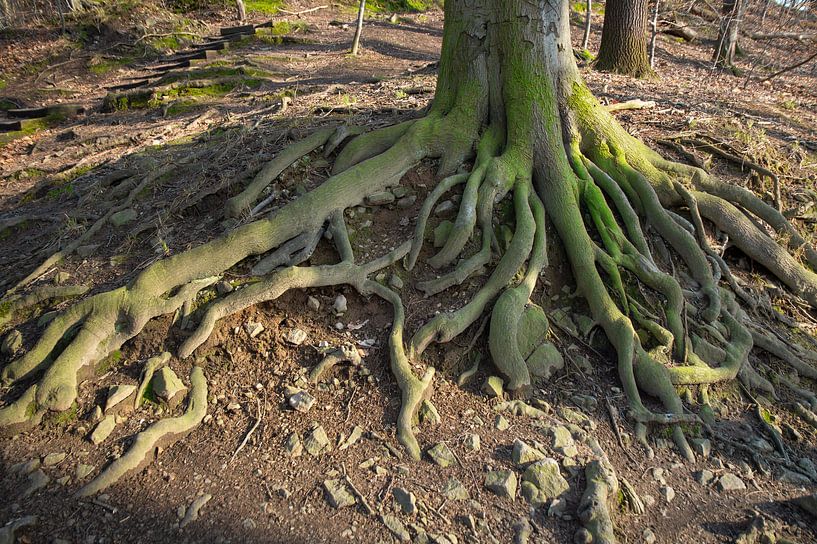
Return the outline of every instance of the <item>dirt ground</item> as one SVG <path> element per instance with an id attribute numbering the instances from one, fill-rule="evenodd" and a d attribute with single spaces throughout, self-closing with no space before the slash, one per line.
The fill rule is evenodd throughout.
<path id="1" fill-rule="evenodd" d="M 549 434 L 555 426 L 571 424 L 574 438 L 586 433 L 598 440 L 621 478 L 629 481 L 646 506 L 637 514 L 616 496 L 615 526 L 621 542 L 733 542 L 758 517 L 779 542 L 817 542 L 817 521 L 790 501 L 817 490 L 817 474 L 797 478 L 777 465 L 750 397 L 736 383 L 711 392 L 718 414 L 711 454 L 685 464 L 660 429 L 650 434 L 654 457 L 635 442 L 631 423 L 621 416 L 626 406 L 610 349 L 600 330 L 581 326 L 587 308 L 574 294 L 570 270 L 563 264 L 551 267 L 531 298 L 556 322 L 551 338 L 566 356 L 567 366 L 534 392 L 547 416 L 536 418 L 502 413 L 481 387 L 493 371 L 485 339 L 474 326 L 452 343 L 430 348 L 423 356 L 439 370 L 432 397 L 441 421 L 421 424 L 418 437 L 424 451 L 444 441 L 457 456 L 453 466 L 407 460 L 394 436 L 400 393 L 387 364 L 391 309 L 377 298 L 365 299 L 349 287 L 296 291 L 224 319 L 191 360 L 170 359 L 169 366 L 187 383 L 193 360 L 204 366 L 209 390 L 205 423 L 171 446 L 156 452 L 154 462 L 90 500 L 73 497 L 78 488 L 126 450 L 136 433 L 169 412 L 153 402 L 121 416 L 112 434 L 97 447 L 90 442 L 95 407 L 103 404 L 109 385 L 138 384 L 143 361 L 163 351 L 173 352 L 189 333 L 173 315 L 156 320 L 81 384 L 79 402 L 69 412 L 47 416 L 41 427 L 0 441 L 0 524 L 29 515 L 38 516 L 37 524 L 19 531 L 20 542 L 399 542 L 395 519 L 413 542 L 512 542 L 520 519 L 531 520 L 534 542 L 573 542 L 589 447 L 580 440 L 569 456 L 553 447 Z M 210 63 L 171 71 L 174 82 L 195 80 L 191 70 L 208 70 L 206 78 L 233 78 L 217 94 L 169 93 L 144 106 L 111 111 L 107 88 L 139 80 L 173 58 L 130 55 L 125 63 L 114 62 L 116 39 L 103 35 L 92 46 L 77 49 L 68 37 L 40 28 L 0 38 L 0 60 L 5 86 L 0 95 L 19 106 L 80 102 L 86 112 L 6 141 L 0 148 L 0 287 L 8 288 L 58 248 L 77 238 L 129 194 L 128 177 L 102 184 L 112 172 L 157 178 L 127 201 L 136 218 L 120 227 L 107 223 L 40 281 L 87 285 L 93 293 L 120 286 L 161 257 L 183 251 L 237 226 L 220 215 L 224 202 L 286 145 L 318 127 L 346 123 L 373 128 L 420 116 L 432 99 L 443 24 L 442 12 L 372 15 L 366 26 L 359 58 L 348 56 L 354 10 L 336 5 L 299 16 L 251 14 L 254 23 L 288 21 L 287 31 L 236 43 Z M 775 68 L 755 66 L 757 59 L 791 63 L 807 45 L 746 40 L 741 76 L 711 70 L 712 35 L 705 34 L 692 45 L 663 35 L 659 38 L 655 79 L 640 81 L 581 68 L 591 88 L 606 104 L 638 98 L 655 101 L 654 108 L 618 112 L 622 125 L 663 153 L 676 156 L 659 141 L 686 131 L 709 134 L 781 175 L 787 211 L 812 238 L 817 224 L 817 75 L 809 65 L 761 84 L 757 76 Z M 406 175 L 400 186 L 417 199 L 405 206 L 359 206 L 346 217 L 359 260 L 375 258 L 409 238 L 420 206 L 435 183 L 435 164 L 426 161 Z M 518 438 L 557 460 L 571 488 L 554 504 L 532 508 L 523 497 L 500 497 L 483 486 L 487 470 L 518 470 L 510 454 Z M 433 277 L 434 271 L 422 264 L 410 273 L 392 267 L 381 280 L 400 275 L 409 334 L 438 312 L 461 306 L 485 281 L 478 276 L 437 297 L 424 298 L 414 281 Z M 781 388 L 781 399 L 761 399 L 783 427 L 788 458 L 806 472 L 817 463 L 817 433 L 787 409 L 788 391 Z M 814 334 L 817 322 L 814 311 L 789 303 L 778 284 L 734 249 L 725 253 L 745 282 L 759 286 L 790 319 L 801 339 Z M 332 167 L 318 150 L 285 171 L 269 190 L 271 211 L 326 180 Z M 306 385 L 305 376 L 320 360 L 322 347 L 355 343 L 363 355 L 361 366 L 338 365 L 327 384 Z M 716 174 L 771 198 L 771 181 L 717 158 L 710 165 Z M 294 432 L 303 440 L 317 422 L 327 433 L 331 449 L 319 455 L 293 455 L 286 446 Z M 347 477 L 370 506 L 332 507 L 323 482 Z M 69 306 L 67 301 L 20 316 L 11 324 L 23 335 L 23 351 L 34 345 L 45 312 Z M 56 464 L 41 467 L 50 482 L 27 497 L 28 469 L 18 465 L 56 453 Z M 317 400 L 307 413 L 287 405 L 286 386 L 305 387 Z M 202 14 L 207 36 L 232 23 L 227 12 Z M 211 496 L 195 521 L 179 528 L 185 509 L 202 494 Z M 393 498 L 396 489 L 416 496 L 416 512 L 405 513 Z M 456 378 L 470 366 L 472 352 L 482 358 L 477 374 L 461 387 Z M 324 239 L 309 262 L 330 262 L 335 253 Z M 721 476 L 732 473 L 745 483 L 744 490 L 721 490 Z M 225 278 L 237 284 L 247 279 L 252 263 L 242 263 Z M 443 491 L 453 478 L 468 490 L 462 501 Z M 598 49 L 602 14 L 596 12 L 589 50 Z M 755 366 L 778 370 L 783 363 L 763 354 Z M 339 447 L 357 426 L 365 432 L 353 446 Z M 288 2 L 286 10 L 297 13 L 321 2 Z M 332 309 L 338 295 L 346 296 L 348 311 L 338 316 Z M 297 347 L 287 340 L 294 328 L 307 334 Z M 551 263 L 563 263 L 558 245 L 550 244 Z M 575 13 L 574 46 L 579 44 L 581 15 Z M 6 401 L 22 390 L 17 386 L 1 393 Z M 111 70 L 90 70 L 102 61 L 115 64 Z M 77 475 L 78 465 L 89 465 L 91 474 Z M 803 378 L 800 384 L 815 391 L 817 384 Z"/>

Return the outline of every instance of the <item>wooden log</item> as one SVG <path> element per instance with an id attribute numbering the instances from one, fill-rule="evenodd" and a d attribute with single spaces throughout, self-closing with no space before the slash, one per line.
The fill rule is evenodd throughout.
<path id="1" fill-rule="evenodd" d="M 232 27 L 224 27 L 220 29 L 220 36 L 227 36 L 237 34 L 250 34 L 255 32 L 255 27 L 252 23 L 247 25 L 244 25 Z"/>
<path id="2" fill-rule="evenodd" d="M 44 117 L 50 115 L 75 116 L 85 111 L 84 106 L 77 104 L 56 104 L 47 106 L 34 108 L 24 108 L 10 109 L 6 111 L 8 116 L 14 118 L 31 119 Z"/>

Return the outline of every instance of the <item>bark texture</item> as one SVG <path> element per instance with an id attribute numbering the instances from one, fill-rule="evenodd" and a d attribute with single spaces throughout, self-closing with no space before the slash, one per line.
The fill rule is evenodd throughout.
<path id="1" fill-rule="evenodd" d="M 714 63 L 718 66 L 728 68 L 733 66 L 738 43 L 739 27 L 744 15 L 746 0 L 724 0 L 722 6 L 719 34 L 713 58 Z"/>
<path id="2" fill-rule="evenodd" d="M 605 6 L 605 12 L 601 43 L 595 67 L 600 70 L 613 72 L 636 77 L 645 77 L 652 74 L 648 56 L 648 44 L 649 38 L 647 30 L 648 20 L 648 0 L 608 0 Z"/>

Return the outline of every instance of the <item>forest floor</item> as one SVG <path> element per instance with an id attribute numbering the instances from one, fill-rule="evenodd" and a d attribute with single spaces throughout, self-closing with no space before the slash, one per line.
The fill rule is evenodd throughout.
<path id="1" fill-rule="evenodd" d="M 444 442 L 453 453 L 452 466 L 407 460 L 393 434 L 400 396 L 388 366 L 389 307 L 345 287 L 292 292 L 223 320 L 195 355 L 206 371 L 210 399 L 204 424 L 163 452 L 141 472 L 127 477 L 92 500 L 72 497 L 81 484 L 124 452 L 134 434 L 170 410 L 152 402 L 133 412 L 118 411 L 115 430 L 99 446 L 88 440 L 109 386 L 138 383 L 143 361 L 163 351 L 173 351 L 185 334 L 183 319 L 159 318 L 98 367 L 98 376 L 81 384 L 79 401 L 70 411 L 48 417 L 38 429 L 0 441 L 0 524 L 29 515 L 39 516 L 36 525 L 19 530 L 20 542 L 389 542 L 409 537 L 416 542 L 512 542 L 520 519 L 533 521 L 535 542 L 573 542 L 588 450 L 584 443 L 553 444 L 562 429 L 595 437 L 647 507 L 638 515 L 619 500 L 614 516 L 621 542 L 734 542 L 753 523 L 763 519 L 765 535 L 800 543 L 817 542 L 817 521 L 790 501 L 817 490 L 817 434 L 787 409 L 784 389 L 779 400 L 759 398 L 785 432 L 787 453 L 799 470 L 781 470 L 754 410 L 754 400 L 736 383 L 713 390 L 719 440 L 700 439 L 698 461 L 685 464 L 662 431 L 652 433 L 653 456 L 635 443 L 631 424 L 623 416 L 626 404 L 609 349 L 574 290 L 569 268 L 550 268 L 532 297 L 553 320 L 552 339 L 566 355 L 567 366 L 534 392 L 546 417 L 534 418 L 499 411 L 503 405 L 484 391 L 483 384 L 493 371 L 485 340 L 473 326 L 460 340 L 429 349 L 425 355 L 439 370 L 433 397 L 441 422 L 423 421 L 418 436 L 424 451 Z M 371 14 L 364 31 L 361 56 L 348 56 L 355 9 L 335 5 L 300 15 L 250 13 L 253 23 L 276 23 L 191 67 L 178 67 L 134 90 L 109 91 L 105 88 L 137 81 L 174 58 L 157 56 L 155 46 L 106 24 L 67 34 L 38 27 L 0 37 L 0 100 L 7 108 L 78 102 L 86 111 L 78 116 L 55 115 L 18 133 L 0 134 L 0 287 L 7 288 L 59 247 L 79 237 L 96 220 L 121 204 L 120 212 L 40 281 L 87 285 L 94 293 L 124 284 L 153 261 L 204 242 L 237 225 L 221 216 L 224 202 L 286 145 L 318 127 L 345 123 L 375 128 L 419 116 L 432 98 L 442 32 L 443 12 Z M 795 63 L 804 44 L 743 40 L 742 75 L 711 70 L 712 28 L 692 45 L 661 34 L 658 42 L 656 79 L 640 81 L 581 68 L 592 90 L 605 104 L 639 98 L 656 102 L 653 108 L 617 112 L 620 123 L 661 152 L 673 153 L 658 142 L 675 136 L 708 137 L 779 173 L 786 211 L 812 240 L 817 229 L 817 72 L 808 65 L 762 84 L 756 81 L 775 67 L 755 67 L 756 60 Z M 433 188 L 435 165 L 427 161 L 406 174 L 395 204 L 357 206 L 347 218 L 356 252 L 364 259 L 406 241 L 425 196 Z M 557 460 L 570 488 L 551 504 L 532 509 L 524 498 L 500 496 L 483 486 L 487 470 L 522 472 L 511 459 L 516 439 Z M 434 272 L 422 265 L 409 274 L 396 269 L 379 279 L 400 287 L 410 333 L 437 312 L 457 307 L 485 281 L 478 276 L 444 295 L 426 299 L 412 284 Z M 817 316 L 732 248 L 724 254 L 744 281 L 761 289 L 792 324 L 779 334 L 813 344 Z M 268 190 L 272 210 L 324 181 L 332 165 L 317 151 L 286 170 Z M 315 387 L 304 379 L 326 348 L 354 342 L 364 355 L 361 366 L 337 367 L 330 382 Z M 772 182 L 716 156 L 710 166 L 716 174 L 771 199 Z M 324 483 L 347 477 L 370 506 L 332 507 Z M 53 307 L 42 307 L 11 323 L 24 339 L 18 350 L 30 348 Z M 199 16 L 194 32 L 207 37 L 234 23 L 227 12 Z M 291 409 L 285 389 L 302 386 L 316 399 L 306 412 Z M 315 424 L 324 429 L 329 443 L 315 455 L 300 449 L 309 445 Z M 187 508 L 200 496 L 211 496 L 195 521 L 179 528 Z M 462 387 L 455 383 L 477 354 L 483 359 L 475 376 Z M 127 199 L 133 180 L 153 172 L 157 180 Z M 330 262 L 334 250 L 322 241 L 310 262 Z M 185 381 L 193 362 L 174 358 L 168 364 Z M 596 12 L 589 50 L 597 51 L 602 15 Z M 289 13 L 319 6 L 321 2 L 288 2 Z M 754 368 L 779 369 L 781 364 L 768 355 Z M 239 269 L 224 279 L 240 285 L 246 275 Z M 575 12 L 574 45 L 579 42 L 581 14 Z M 48 477 L 29 491 L 32 473 Z M 333 311 L 341 294 L 346 300 L 346 312 Z M 727 489 L 732 474 L 744 489 Z M 817 384 L 804 378 L 801 384 L 817 392 Z M 429 231 L 447 217 L 434 215 Z"/>

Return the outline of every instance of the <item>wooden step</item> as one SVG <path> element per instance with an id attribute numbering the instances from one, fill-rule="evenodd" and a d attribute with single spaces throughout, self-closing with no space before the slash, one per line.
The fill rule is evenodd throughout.
<path id="1" fill-rule="evenodd" d="M 14 119 L 16 120 L 0 121 L 0 132 L 4 132 L 19 131 L 24 130 L 37 123 L 38 119 Z"/>
<path id="2" fill-rule="evenodd" d="M 255 25 L 249 24 L 250 25 L 245 25 L 233 27 L 224 27 L 220 29 L 220 36 L 227 36 L 237 34 L 249 34 L 254 33 L 255 29 Z"/>
<path id="3" fill-rule="evenodd" d="M 153 81 L 153 78 L 144 78 L 137 81 L 134 81 L 130 83 L 125 83 L 113 86 L 107 87 L 106 86 L 106 90 L 111 91 L 121 91 L 133 89 L 138 88 L 145 86 L 149 84 Z"/>
<path id="4" fill-rule="evenodd" d="M 6 112 L 9 117 L 15 118 L 30 119 L 44 117 L 50 115 L 54 115 L 73 116 L 85 112 L 84 106 L 77 104 L 55 104 L 43 107 L 29 108 L 9 109 Z"/>

